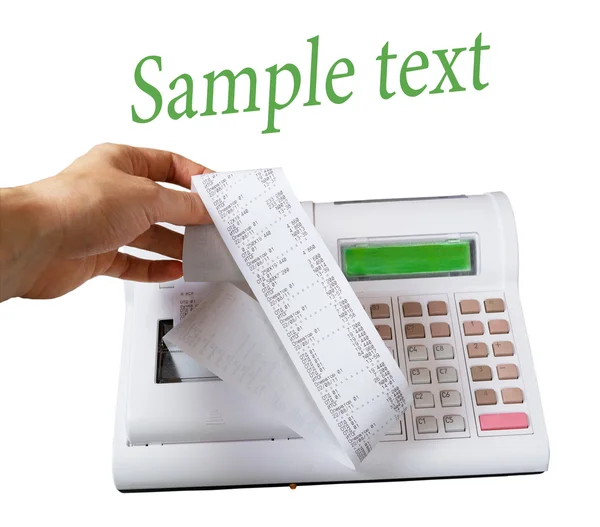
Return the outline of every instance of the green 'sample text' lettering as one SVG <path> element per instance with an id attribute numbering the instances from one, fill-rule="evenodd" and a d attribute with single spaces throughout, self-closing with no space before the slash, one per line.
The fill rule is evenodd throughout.
<path id="1" fill-rule="evenodd" d="M 238 83 L 243 77 L 246 91 L 243 98 L 239 93 L 237 99 L 246 101 L 241 112 L 258 112 L 262 110 L 257 103 L 259 77 L 253 68 L 247 66 L 236 73 L 228 69 L 203 75 L 202 89 L 198 90 L 198 83 L 187 73 L 182 73 L 168 83 L 169 93 L 164 95 L 156 85 L 156 79 L 160 80 L 163 64 L 162 56 L 150 55 L 141 59 L 134 69 L 134 83 L 145 96 L 150 98 L 151 110 L 143 112 L 137 109 L 135 103 L 131 107 L 132 120 L 137 123 L 150 123 L 165 112 L 171 120 L 214 116 L 219 113 L 215 108 L 215 92 L 227 98 L 224 108 L 219 108 L 221 114 L 234 114 L 240 111 L 236 106 L 236 90 L 240 90 Z M 481 91 L 490 84 L 481 80 L 481 64 L 483 52 L 490 49 L 490 45 L 483 45 L 481 32 L 470 46 L 435 50 L 430 52 L 414 51 L 399 59 L 398 53 L 391 50 L 388 42 L 382 47 L 379 55 L 373 59 L 378 63 L 379 77 L 375 82 L 381 99 L 388 100 L 401 93 L 409 97 L 461 92 L 469 90 Z M 308 89 L 302 106 L 318 106 L 323 103 L 317 99 L 317 87 L 320 83 L 324 88 L 325 100 L 338 105 L 345 104 L 353 95 L 350 78 L 356 74 L 354 63 L 348 58 L 341 58 L 319 72 L 319 35 L 307 40 L 310 54 L 310 70 L 303 73 L 296 65 L 289 63 L 280 66 L 275 64 L 267 68 L 261 78 L 261 88 L 268 89 L 266 100 L 266 125 L 261 133 L 268 134 L 281 132 L 276 123 L 278 113 L 297 101 L 304 82 L 308 82 Z M 459 78 L 456 66 L 462 61 L 468 61 L 468 69 L 463 62 L 461 72 L 469 71 L 471 78 Z M 427 77 L 427 82 L 423 82 L 423 73 L 417 83 L 415 72 L 436 73 Z M 166 109 L 163 103 L 166 98 Z"/>

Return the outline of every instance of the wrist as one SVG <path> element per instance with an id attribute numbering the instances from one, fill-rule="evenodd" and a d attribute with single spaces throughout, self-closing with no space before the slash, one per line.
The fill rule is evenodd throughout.
<path id="1" fill-rule="evenodd" d="M 35 184 L 0 190 L 0 302 L 10 298 L 25 295 L 45 267 L 52 259 L 57 250 L 59 233 L 56 228 L 55 214 L 45 198 L 39 195 Z"/>

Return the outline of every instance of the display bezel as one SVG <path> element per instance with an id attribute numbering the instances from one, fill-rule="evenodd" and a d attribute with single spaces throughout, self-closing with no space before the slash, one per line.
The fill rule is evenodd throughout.
<path id="1" fill-rule="evenodd" d="M 357 238 L 338 239 L 338 256 L 341 269 L 348 281 L 362 281 L 408 279 L 442 277 L 472 276 L 479 273 L 479 259 L 477 235 L 473 233 L 465 234 L 413 236 L 375 237 L 357 239 Z M 468 243 L 470 252 L 470 269 L 466 270 L 423 272 L 390 274 L 348 275 L 346 271 L 346 264 L 345 253 L 348 248 L 359 247 L 373 247 L 407 245 L 431 245 L 441 243 Z"/>

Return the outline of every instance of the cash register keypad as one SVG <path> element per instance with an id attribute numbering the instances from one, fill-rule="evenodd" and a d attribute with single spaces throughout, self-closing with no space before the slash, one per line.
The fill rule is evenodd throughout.
<path id="1" fill-rule="evenodd" d="M 470 437 L 472 432 L 480 436 L 525 434 L 532 433 L 526 392 L 521 373 L 521 367 L 507 305 L 502 292 L 445 295 L 370 297 L 357 295 L 386 346 L 405 374 L 413 395 L 412 406 L 389 431 L 383 441 L 406 440 L 409 435 L 417 440 Z M 169 352 L 161 338 L 173 325 L 173 320 L 160 320 L 158 333 L 156 383 L 164 383 L 217 380 L 217 377 L 181 352 Z"/>
<path id="2" fill-rule="evenodd" d="M 455 295 L 455 303 L 461 331 L 461 338 L 467 367 L 469 388 L 478 435 L 510 435 L 532 433 L 527 402 L 527 396 L 520 372 L 521 368 L 510 319 L 509 309 L 503 292 L 491 292 L 487 293 L 463 293 Z"/>
<path id="3" fill-rule="evenodd" d="M 399 323 L 402 335 L 398 342 L 398 349 L 404 353 L 408 382 L 413 391 L 413 403 L 410 410 L 414 438 L 418 440 L 466 437 L 470 436 L 465 401 L 463 395 L 466 382 L 461 372 L 460 359 L 460 342 L 454 333 L 451 311 L 451 304 L 447 295 L 396 297 L 399 315 Z"/>
<path id="4" fill-rule="evenodd" d="M 416 440 L 470 437 L 472 433 L 482 436 L 531 433 L 525 388 L 522 382 L 518 354 L 513 336 L 507 304 L 502 292 L 469 294 L 374 297 L 358 296 L 387 347 L 394 356 L 405 374 L 413 395 L 412 405 L 404 417 L 411 424 L 404 430 L 405 421 L 400 422 L 401 438 L 406 440 L 406 432 Z"/>

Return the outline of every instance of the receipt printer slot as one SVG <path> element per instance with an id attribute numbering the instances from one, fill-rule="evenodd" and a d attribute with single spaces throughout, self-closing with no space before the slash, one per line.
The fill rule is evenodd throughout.
<path id="1" fill-rule="evenodd" d="M 173 319 L 169 320 L 159 320 L 159 326 L 157 352 L 157 359 L 156 382 L 160 384 L 164 383 L 185 382 L 208 380 L 219 380 L 214 374 L 187 355 L 180 351 L 169 351 L 163 341 L 163 337 L 173 326 Z"/>

